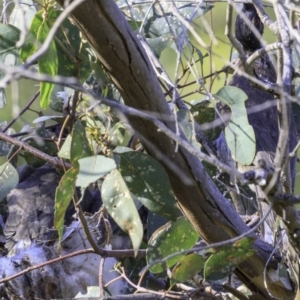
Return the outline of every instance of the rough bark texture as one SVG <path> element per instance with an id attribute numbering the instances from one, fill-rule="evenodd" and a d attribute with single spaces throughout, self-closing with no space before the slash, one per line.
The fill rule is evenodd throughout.
<path id="1" fill-rule="evenodd" d="M 175 124 L 170 121 L 171 112 L 159 85 L 156 75 L 144 51 L 137 38 L 113 0 L 87 0 L 72 13 L 72 17 L 81 30 L 88 41 L 91 45 L 121 94 L 127 106 L 153 113 L 164 122 L 167 127 L 175 132 Z M 226 199 L 221 194 L 205 171 L 203 166 L 198 158 L 192 155 L 182 148 L 175 152 L 175 142 L 171 140 L 156 128 L 153 123 L 140 117 L 128 116 L 131 125 L 138 133 L 149 153 L 163 164 L 169 175 L 178 203 L 182 210 L 202 237 L 209 243 L 223 241 L 229 238 L 234 237 L 248 230 L 248 228 Z M 256 240 L 254 247 L 257 253 L 240 265 L 237 272 L 241 278 L 267 299 L 272 299 L 264 287 L 263 273 L 264 265 L 269 254 L 270 248 L 260 240 Z M 286 290 L 281 286 L 268 281 L 268 289 L 274 296 L 286 299 L 294 299 L 294 293 Z M 173 169 L 169 162 L 170 161 L 180 169 L 180 174 Z M 182 180 L 182 175 L 186 178 L 189 184 Z M 63 6 L 63 0 L 56 1 Z"/>

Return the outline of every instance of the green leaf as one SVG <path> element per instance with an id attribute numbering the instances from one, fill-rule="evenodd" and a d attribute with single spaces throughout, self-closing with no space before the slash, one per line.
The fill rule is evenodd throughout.
<path id="1" fill-rule="evenodd" d="M 0 166 L 0 202 L 8 195 L 10 191 L 16 187 L 19 181 L 19 178 L 18 173 L 14 167 L 9 163 L 6 163 Z"/>
<path id="2" fill-rule="evenodd" d="M 119 171 L 116 169 L 107 175 L 102 185 L 101 192 L 103 202 L 108 212 L 111 216 L 124 232 L 128 233 L 131 239 L 135 254 L 136 256 L 142 241 L 143 235 L 143 227 L 137 210 L 132 197 Z"/>
<path id="3" fill-rule="evenodd" d="M 78 78 L 83 81 L 87 78 L 91 71 L 91 65 L 89 51 L 89 44 L 82 41 L 81 34 L 77 26 L 68 19 L 66 19 L 60 27 L 55 36 L 55 42 L 57 51 L 58 61 L 58 74 L 65 76 L 74 76 Z M 50 16 L 48 22 L 49 27 L 52 27 L 54 23 L 59 16 L 62 12 L 61 10 L 57 10 L 51 9 Z"/>
<path id="4" fill-rule="evenodd" d="M 71 168 L 64 174 L 60 181 L 59 185 L 56 190 L 55 201 L 54 224 L 55 229 L 58 230 L 59 236 L 59 243 L 61 242 L 63 234 L 64 224 L 64 219 L 65 213 L 69 205 L 74 193 L 75 189 L 75 185 L 76 179 L 78 172 L 78 170 L 74 168 Z"/>
<path id="5" fill-rule="evenodd" d="M 147 256 L 147 263 L 149 264 L 157 260 L 163 259 L 165 257 L 169 255 L 183 250 L 187 250 L 194 246 L 199 237 L 198 233 L 195 231 L 189 221 L 184 217 L 179 217 L 176 222 L 169 222 L 165 225 L 160 228 L 153 234 L 148 243 Z M 183 256 L 181 253 L 163 262 L 159 262 L 154 265 L 149 270 L 154 273 L 160 273 L 166 269 L 171 267 L 179 261 Z"/>
<path id="6" fill-rule="evenodd" d="M 71 161 L 73 164 L 75 163 L 81 158 L 92 156 L 93 154 L 88 142 L 86 135 L 85 129 L 82 125 L 81 121 L 77 120 L 74 125 L 72 133 L 71 149 L 70 154 Z"/>
<path id="7" fill-rule="evenodd" d="M 251 247 L 253 243 L 254 239 L 252 238 L 244 238 L 234 243 L 236 244 L 223 247 L 209 257 L 205 265 L 204 270 L 204 276 L 207 281 L 214 281 L 222 279 L 226 277 L 232 273 L 239 263 L 252 256 L 255 252 Z"/>
<path id="8" fill-rule="evenodd" d="M 170 284 L 170 288 L 174 286 L 175 284 L 182 283 L 190 279 L 196 274 L 200 272 L 204 266 L 206 259 L 202 256 L 198 254 L 194 253 L 193 253 L 183 257 L 174 268 L 172 271 Z"/>
<path id="9" fill-rule="evenodd" d="M 56 46 L 54 41 L 52 41 L 47 52 L 39 58 L 38 62 L 39 72 L 54 76 L 58 74 L 58 60 Z M 54 84 L 46 82 L 40 82 L 40 103 L 42 108 L 45 109 L 49 106 L 51 93 L 54 88 Z M 40 43 L 44 43 L 44 42 L 47 37 L 49 33 L 50 29 L 47 22 L 43 22 L 38 31 L 37 39 Z"/>
<path id="10" fill-rule="evenodd" d="M 59 152 L 58 153 L 58 157 L 66 159 L 70 159 L 70 153 L 72 138 L 73 137 L 69 134 L 65 140 L 64 143 L 61 148 Z"/>
<path id="11" fill-rule="evenodd" d="M 29 56 L 30 56 L 36 51 L 38 47 L 38 43 L 37 38 L 39 29 L 43 22 L 43 18 L 44 10 L 39 10 L 35 15 L 31 23 L 31 25 L 28 33 L 26 37 L 26 42 L 22 47 L 20 53 L 20 57 L 22 62 L 25 62 Z"/>
<path id="12" fill-rule="evenodd" d="M 148 155 L 138 152 L 133 152 L 118 153 L 120 160 L 120 171 L 131 193 L 135 195 L 141 203 L 147 207 L 151 211 L 174 221 L 178 215 L 178 211 L 175 199 L 167 173 L 157 161 Z"/>
<path id="13" fill-rule="evenodd" d="M 109 141 L 111 145 L 118 146 L 122 144 L 124 139 L 125 131 L 125 127 L 121 122 L 117 122 L 109 131 Z"/>
<path id="14" fill-rule="evenodd" d="M 245 102 L 247 99 L 247 95 L 240 89 L 236 87 L 226 86 L 220 89 L 216 95 L 215 95 L 217 99 L 230 106 L 232 112 L 230 121 L 229 125 L 225 129 L 225 137 L 229 148 L 236 161 L 243 165 L 250 165 L 253 161 L 255 156 L 256 150 L 256 142 L 253 127 L 249 124 L 247 115 L 247 111 L 245 106 Z"/>
<path id="15" fill-rule="evenodd" d="M 111 171 L 116 168 L 116 164 L 114 160 L 101 155 L 97 155 L 97 156 L 86 157 L 78 160 L 79 166 L 79 172 L 77 177 L 76 186 L 79 186 L 84 188 L 88 187 L 88 185 L 96 181 Z"/>
<path id="16" fill-rule="evenodd" d="M 19 40 L 20 34 L 20 30 L 16 27 L 12 25 L 4 25 L 0 23 L 0 32 L 1 36 L 0 43 L 0 53 L 1 61 L 4 61 L 3 57 L 1 56 L 5 53 L 10 53 L 19 58 L 18 49 L 16 48 L 16 44 Z"/>

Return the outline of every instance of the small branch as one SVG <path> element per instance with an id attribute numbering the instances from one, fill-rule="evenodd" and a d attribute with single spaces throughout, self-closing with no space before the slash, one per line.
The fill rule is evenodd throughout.
<path id="1" fill-rule="evenodd" d="M 22 271 L 11 276 L 6 277 L 2 279 L 0 279 L 0 284 L 4 283 L 8 281 L 12 280 L 29 272 L 57 262 L 73 257 L 80 255 L 92 253 L 90 254 L 98 254 L 104 257 L 117 257 L 121 258 L 128 257 L 134 257 L 134 251 L 132 250 L 108 250 L 100 249 L 99 253 L 95 253 L 94 249 L 90 248 L 87 249 L 85 249 L 78 251 L 62 256 L 56 258 L 40 264 L 33 266 L 29 267 L 26 269 Z M 146 250 L 139 250 L 138 253 L 138 257 L 146 257 Z"/>
<path id="2" fill-rule="evenodd" d="M 99 278 L 98 282 L 100 291 L 99 297 L 102 298 L 103 298 L 105 294 L 103 284 L 103 271 L 105 259 L 103 256 L 100 260 L 99 271 Z"/>
<path id="3" fill-rule="evenodd" d="M 14 80 L 18 80 L 21 78 L 25 78 L 30 79 L 41 82 L 46 82 L 70 86 L 78 85 L 79 83 L 78 79 L 74 77 L 59 76 L 59 75 L 55 76 L 47 75 L 48 74 L 43 74 L 29 70 L 24 69 L 23 65 L 22 67 L 14 66 L 8 66 L 3 63 L 0 63 L 0 70 L 3 70 L 6 75 L 0 80 L 0 88 L 6 88 L 9 83 Z"/>
<path id="4" fill-rule="evenodd" d="M 56 299 L 51 299 L 54 300 L 165 300 L 170 299 L 160 295 L 155 295 L 151 293 L 138 293 L 140 294 L 122 295 L 110 296 L 99 298 L 100 297 L 76 298 L 77 299 L 72 298 Z"/>
<path id="5" fill-rule="evenodd" d="M 56 167 L 60 168 L 64 168 L 64 166 L 61 160 L 56 157 L 53 157 L 31 146 L 24 142 L 11 137 L 2 132 L 0 132 L 0 139 L 17 146 L 24 150 L 28 151 L 28 152 L 37 157 L 51 164 Z M 70 164 L 67 164 L 68 168 L 70 168 Z"/>
<path id="6" fill-rule="evenodd" d="M 253 3 L 260 18 L 264 25 L 266 25 L 276 36 L 278 33 L 278 27 L 276 23 L 272 21 L 266 13 L 260 0 L 252 0 L 252 4 Z"/>
<path id="7" fill-rule="evenodd" d="M 139 292 L 146 293 L 152 292 L 154 295 L 159 295 L 165 297 L 167 297 L 173 299 L 187 299 L 191 298 L 189 296 L 185 296 L 181 293 L 177 293 L 177 294 L 170 292 L 159 292 L 147 289 L 143 287 L 135 285 L 126 275 L 126 274 L 123 268 L 120 269 L 122 269 L 121 276 L 133 287 Z"/>
<path id="8" fill-rule="evenodd" d="M 247 66 L 247 68 L 251 67 L 254 62 L 259 58 L 263 56 L 269 52 L 275 50 L 282 49 L 283 46 L 282 43 L 278 42 L 270 44 L 269 44 L 256 51 L 250 56 L 247 59 L 245 63 L 245 66 Z"/>
<path id="9" fill-rule="evenodd" d="M 14 124 L 19 117 L 23 115 L 32 104 L 37 98 L 40 94 L 40 89 L 32 98 L 27 104 L 21 111 L 18 115 L 17 117 L 16 117 L 7 124 L 7 126 L 1 131 L 4 133 Z"/>

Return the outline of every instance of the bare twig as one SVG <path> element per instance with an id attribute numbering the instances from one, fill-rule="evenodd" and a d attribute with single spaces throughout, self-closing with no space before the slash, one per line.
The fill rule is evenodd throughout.
<path id="1" fill-rule="evenodd" d="M 100 293 L 99 296 L 101 298 L 103 298 L 105 294 L 103 284 L 103 271 L 105 259 L 103 256 L 100 260 L 99 269 L 99 279 L 98 281 Z"/>
<path id="2" fill-rule="evenodd" d="M 28 109 L 37 98 L 40 94 L 40 91 L 38 91 L 26 105 L 21 111 L 18 115 L 17 117 L 10 121 L 7 125 L 2 131 L 4 133 L 17 121 L 19 117 L 23 115 Z"/>
<path id="3" fill-rule="evenodd" d="M 233 4 L 231 0 L 228 1 L 228 2 L 226 14 L 226 21 L 225 34 L 228 38 L 235 49 L 238 51 L 239 55 L 240 58 L 243 63 L 246 61 L 246 55 L 240 42 L 233 36 L 232 31 L 232 16 L 233 8 L 232 6 Z"/>
<path id="4" fill-rule="evenodd" d="M 95 252 L 93 248 L 89 248 L 87 249 L 80 250 L 63 256 L 61 256 L 56 258 L 40 264 L 33 266 L 29 267 L 22 271 L 11 276 L 6 277 L 2 279 L 0 279 L 0 284 L 12 280 L 29 272 L 57 262 L 73 257 L 80 255 L 92 253 L 90 254 L 100 254 Z M 134 251 L 132 250 L 107 250 L 101 249 L 101 251 L 99 251 L 101 256 L 106 257 L 134 257 Z M 146 250 L 139 250 L 137 256 L 141 257 L 145 257 L 146 255 Z"/>

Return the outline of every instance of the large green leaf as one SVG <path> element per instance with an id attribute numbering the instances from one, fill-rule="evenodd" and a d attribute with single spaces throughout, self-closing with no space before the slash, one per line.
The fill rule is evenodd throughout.
<path id="1" fill-rule="evenodd" d="M 89 48 L 88 43 L 83 43 L 81 38 L 79 29 L 67 18 L 56 33 L 55 38 L 51 43 L 48 51 L 38 60 L 39 72 L 53 75 L 76 76 L 82 80 L 86 79 L 91 71 L 90 53 L 88 51 Z M 21 59 L 24 61 L 37 50 L 44 41 L 50 29 L 60 14 L 62 10 L 57 10 L 53 7 L 50 7 L 46 12 L 43 10 L 37 12 L 31 23 L 30 30 L 26 39 L 26 44 L 22 47 L 21 54 Z M 55 85 L 48 83 L 41 83 L 41 105 L 43 108 L 48 107 L 51 95 Z M 52 104 L 57 107 L 57 103 Z M 45 20 L 43 16 L 47 16 Z"/>
<path id="2" fill-rule="evenodd" d="M 19 181 L 19 178 L 18 173 L 14 167 L 9 163 L 6 163 L 0 166 L 0 202 L 8 195 L 11 190 L 15 188 Z"/>
<path id="3" fill-rule="evenodd" d="M 86 135 L 85 129 L 82 125 L 81 121 L 77 120 L 74 125 L 72 133 L 72 138 L 70 152 L 70 157 L 71 161 L 73 164 L 75 163 L 81 158 L 92 156 L 93 154 L 88 142 Z"/>
<path id="4" fill-rule="evenodd" d="M 253 238 L 243 238 L 235 243 L 234 245 L 225 246 L 220 249 L 218 249 L 216 253 L 212 254 L 207 261 L 204 268 L 204 276 L 206 280 L 210 281 L 214 281 L 222 279 L 226 277 L 232 273 L 239 263 L 240 263 L 254 254 L 255 252 L 251 247 L 253 243 Z"/>
<path id="5" fill-rule="evenodd" d="M 79 172 L 77 177 L 76 186 L 79 186 L 85 188 L 90 184 L 97 181 L 99 179 L 116 168 L 116 164 L 114 160 L 110 158 L 100 155 L 95 155 L 97 156 L 86 157 L 78 160 L 79 166 Z"/>
<path id="6" fill-rule="evenodd" d="M 174 196 L 169 179 L 166 172 L 160 164 L 154 159 L 148 155 L 138 152 L 132 152 L 117 153 L 120 158 L 120 171 L 131 193 L 135 195 L 141 203 L 147 207 L 151 211 L 174 221 L 178 215 L 178 210 L 176 206 L 175 196 Z"/>
<path id="7" fill-rule="evenodd" d="M 195 231 L 189 221 L 184 217 L 179 217 L 176 222 L 169 222 L 165 225 L 160 228 L 153 234 L 148 243 L 147 256 L 147 260 L 148 264 L 161 259 L 169 255 L 180 251 L 190 249 L 196 242 L 199 237 L 198 233 Z M 151 272 L 155 273 L 159 273 L 170 267 L 171 267 L 175 264 L 182 258 L 183 254 L 179 254 L 163 262 L 158 262 L 150 268 Z"/>
<path id="8" fill-rule="evenodd" d="M 56 46 L 54 41 L 52 41 L 47 52 L 39 58 L 38 63 L 39 72 L 54 76 L 58 74 L 58 60 Z M 40 103 L 42 108 L 45 109 L 49 106 L 51 93 L 54 88 L 54 84 L 46 82 L 40 82 Z M 45 20 L 41 25 L 38 31 L 37 38 L 38 42 L 43 43 L 49 34 L 50 28 Z"/>
<path id="9" fill-rule="evenodd" d="M 28 33 L 26 37 L 26 42 L 22 47 L 20 53 L 20 57 L 23 62 L 37 50 L 39 44 L 37 40 L 37 37 L 39 29 L 43 22 L 43 16 L 44 10 L 41 10 L 37 12 L 32 20 L 30 28 Z"/>
<path id="10" fill-rule="evenodd" d="M 91 71 L 90 55 L 88 51 L 89 47 L 88 43 L 83 42 L 82 39 L 81 34 L 77 26 L 68 19 L 66 19 L 60 27 L 55 36 L 55 42 L 57 51 L 58 61 L 58 74 L 66 76 L 74 76 L 78 78 L 83 81 L 87 78 Z M 48 22 L 49 27 L 53 26 L 54 23 L 61 13 L 61 10 L 56 10 L 52 9 Z"/>
<path id="11" fill-rule="evenodd" d="M 75 185 L 76 179 L 78 172 L 78 170 L 74 168 L 71 168 L 64 174 L 60 181 L 59 185 L 56 190 L 55 201 L 54 224 L 55 229 L 58 230 L 59 236 L 59 241 L 61 241 L 63 235 L 64 223 L 64 219 L 65 213 L 69 205 L 74 193 L 75 189 Z"/>
<path id="12" fill-rule="evenodd" d="M 101 192 L 103 202 L 108 212 L 119 226 L 125 232 L 130 236 L 135 254 L 136 255 L 138 251 L 142 241 L 143 235 L 143 227 L 136 207 L 133 199 L 128 188 L 121 175 L 119 171 L 116 169 L 107 175 L 102 185 Z"/>
<path id="13" fill-rule="evenodd" d="M 174 268 L 171 275 L 170 287 L 174 286 L 175 284 L 184 282 L 191 278 L 196 274 L 200 272 L 204 266 L 206 259 L 202 256 L 198 254 L 194 253 L 193 253 L 183 257 Z"/>
<path id="14" fill-rule="evenodd" d="M 230 150 L 236 161 L 243 165 L 250 165 L 253 161 L 255 156 L 256 150 L 256 142 L 253 127 L 249 124 L 247 115 L 247 111 L 245 106 L 245 102 L 247 99 L 247 95 L 240 89 L 236 87 L 229 86 L 225 86 L 220 89 L 216 95 L 215 95 L 217 99 L 230 106 L 232 112 L 230 121 L 229 125 L 225 129 L 225 135 L 228 146 Z"/>

